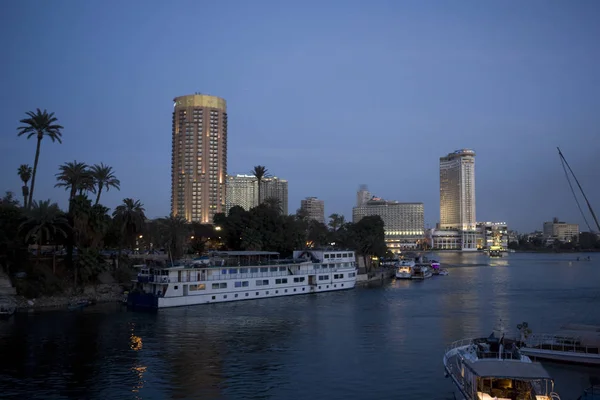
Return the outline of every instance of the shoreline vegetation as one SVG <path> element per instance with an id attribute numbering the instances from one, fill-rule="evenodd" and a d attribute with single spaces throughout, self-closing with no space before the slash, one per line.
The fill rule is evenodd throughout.
<path id="1" fill-rule="evenodd" d="M 153 220 L 146 218 L 143 202 L 127 196 L 113 211 L 102 204 L 102 194 L 110 190 L 122 190 L 120 182 L 111 166 L 101 163 L 92 165 L 76 160 L 60 164 L 57 169 L 55 187 L 68 191 L 68 205 L 66 211 L 50 200 L 36 200 L 35 186 L 39 164 L 45 169 L 42 152 L 49 142 L 62 144 L 64 130 L 53 113 L 38 109 L 26 113 L 16 134 L 35 141 L 34 166 L 23 164 L 15 170 L 23 184 L 21 190 L 22 202 L 10 191 L 0 198 L 0 294 L 14 297 L 20 309 L 54 308 L 86 300 L 101 302 L 121 299 L 123 291 L 129 289 L 136 272 L 132 267 L 146 262 L 147 257 L 164 259 L 152 261 L 161 265 L 184 256 L 195 257 L 209 250 L 228 250 L 275 251 L 288 258 L 295 249 L 325 246 L 355 250 L 368 272 L 373 258 L 386 256 L 383 222 L 379 216 L 367 217 L 355 224 L 346 222 L 342 215 L 330 214 L 328 224 L 312 220 L 300 209 L 293 215 L 283 215 L 280 202 L 273 198 L 260 199 L 259 205 L 249 210 L 234 206 L 226 213 L 215 214 L 213 224 L 188 223 L 182 216 L 171 215 Z M 267 168 L 258 164 L 251 172 L 258 181 L 269 176 Z"/>

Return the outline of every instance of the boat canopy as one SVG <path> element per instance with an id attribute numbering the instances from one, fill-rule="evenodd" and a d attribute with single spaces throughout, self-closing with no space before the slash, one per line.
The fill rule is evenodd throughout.
<path id="1" fill-rule="evenodd" d="M 217 251 L 209 253 L 213 256 L 224 257 L 249 256 L 262 256 L 275 255 L 279 255 L 279 252 L 261 251 Z"/>
<path id="2" fill-rule="evenodd" d="M 508 379 L 537 380 L 540 379 L 552 379 L 551 377 L 541 364 L 537 363 L 530 363 L 518 361 L 491 359 L 473 361 L 465 360 L 465 362 L 475 375 L 482 377 L 488 377 Z"/>

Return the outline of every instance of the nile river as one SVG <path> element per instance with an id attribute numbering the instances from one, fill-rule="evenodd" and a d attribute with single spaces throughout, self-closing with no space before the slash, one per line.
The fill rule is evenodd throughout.
<path id="1" fill-rule="evenodd" d="M 453 399 L 451 381 L 444 377 L 442 358 L 446 344 L 460 338 L 489 335 L 500 318 L 511 329 L 524 320 L 534 332 L 551 331 L 568 322 L 600 325 L 600 254 L 591 254 L 592 262 L 575 262 L 577 254 L 510 254 L 507 258 L 493 259 L 474 254 L 445 253 L 438 255 L 443 264 L 452 265 L 449 276 L 434 277 L 423 282 L 392 281 L 380 286 L 341 292 L 161 310 L 154 314 L 128 312 L 119 305 L 98 305 L 79 311 L 56 311 L 33 314 L 19 314 L 7 321 L 0 321 L 0 398 L 5 399 L 319 399 Z M 600 368 L 545 363 L 556 382 L 556 389 L 564 400 L 575 400 L 592 379 L 600 377 Z"/>

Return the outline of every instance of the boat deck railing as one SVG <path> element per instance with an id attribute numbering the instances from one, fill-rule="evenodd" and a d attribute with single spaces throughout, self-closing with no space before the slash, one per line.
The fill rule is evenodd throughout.
<path id="1" fill-rule="evenodd" d="M 342 272 L 353 272 L 347 267 L 342 267 L 338 268 L 332 268 L 325 270 L 304 271 L 304 270 L 293 273 L 289 270 L 283 271 L 262 272 L 250 273 L 224 274 L 219 274 L 209 275 L 200 273 L 200 277 L 198 277 L 198 272 L 192 272 L 188 279 L 186 272 L 180 277 L 176 277 L 161 275 L 138 274 L 136 282 L 141 283 L 174 283 L 197 282 L 201 282 L 223 280 L 234 280 L 260 278 L 267 278 L 294 277 L 307 275 L 309 272 L 314 275 L 332 272 L 338 272 L 338 270 L 345 270 Z"/>
<path id="2" fill-rule="evenodd" d="M 599 354 L 600 350 L 598 345 L 587 345 L 583 342 L 581 337 L 552 334 L 531 334 L 526 338 L 525 343 L 527 348 L 533 348 L 543 350 L 583 353 L 588 354 Z"/>
<path id="3" fill-rule="evenodd" d="M 502 352 L 498 351 L 491 351 L 478 346 L 480 338 L 470 338 L 468 339 L 464 339 L 453 342 L 446 348 L 446 354 L 452 350 L 466 346 L 473 345 L 475 349 L 475 354 L 478 359 L 487 359 L 520 360 L 521 356 L 516 345 L 512 348 L 511 344 L 515 341 L 509 341 L 505 344 Z"/>

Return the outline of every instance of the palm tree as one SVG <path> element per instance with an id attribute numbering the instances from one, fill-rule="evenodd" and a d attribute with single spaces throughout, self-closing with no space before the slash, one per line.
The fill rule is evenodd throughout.
<path id="1" fill-rule="evenodd" d="M 112 167 L 102 164 L 97 164 L 91 167 L 91 172 L 97 192 L 97 196 L 95 202 L 96 206 L 99 202 L 100 198 L 103 188 L 106 188 L 106 191 L 109 191 L 110 187 L 120 190 L 120 182 L 114 174 Z"/>
<path id="2" fill-rule="evenodd" d="M 183 247 L 186 240 L 190 233 L 190 226 L 185 218 L 180 216 L 175 216 L 172 214 L 168 217 L 159 219 L 159 229 L 161 241 L 170 252 L 171 255 L 175 260 L 183 255 Z"/>
<path id="3" fill-rule="evenodd" d="M 328 225 L 333 231 L 337 231 L 345 222 L 345 217 L 336 213 L 334 213 L 329 216 L 330 221 Z"/>
<path id="4" fill-rule="evenodd" d="M 270 197 L 265 199 L 263 204 L 268 207 L 274 210 L 278 215 L 283 213 L 283 208 L 282 208 L 280 199 L 279 199 L 275 197 Z"/>
<path id="5" fill-rule="evenodd" d="M 18 136 L 26 134 L 28 139 L 35 135 L 37 138 L 37 143 L 33 169 L 31 180 L 31 186 L 29 190 L 28 206 L 31 207 L 32 200 L 39 158 L 41 142 L 44 137 L 45 136 L 49 137 L 53 142 L 57 141 L 62 144 L 61 138 L 63 126 L 56 124 L 57 120 L 53 113 L 48 113 L 45 109 L 43 112 L 38 108 L 36 112 L 30 111 L 26 113 L 28 117 L 19 121 L 25 125 L 18 128 Z"/>
<path id="6" fill-rule="evenodd" d="M 27 209 L 29 191 L 29 187 L 27 185 L 32 176 L 32 168 L 26 164 L 22 164 L 18 169 L 18 174 L 23 183 L 22 191 L 24 200 L 24 208 Z"/>
<path id="7" fill-rule="evenodd" d="M 63 187 L 67 190 L 70 190 L 69 201 L 71 202 L 76 196 L 78 191 L 89 190 L 90 188 L 90 181 L 91 177 L 87 164 L 80 162 L 75 161 L 62 164 L 59 168 L 60 172 L 56 174 L 58 183 L 54 187 Z"/>
<path id="8" fill-rule="evenodd" d="M 38 258 L 41 254 L 41 248 L 44 241 L 55 239 L 60 236 L 66 237 L 69 230 L 69 226 L 68 221 L 65 215 L 56 203 L 51 203 L 50 200 L 35 202 L 29 206 L 32 207 L 28 211 L 27 219 L 19 227 L 26 232 L 25 239 L 27 242 L 34 237 L 38 247 Z"/>
<path id="9" fill-rule="evenodd" d="M 129 239 L 131 245 L 133 245 L 132 239 L 143 230 L 146 221 L 145 210 L 142 203 L 138 200 L 135 200 L 131 198 L 125 198 L 122 204 L 116 207 L 115 211 L 113 213 L 113 217 L 115 221 L 120 227 L 125 239 Z"/>
<path id="10" fill-rule="evenodd" d="M 255 166 L 252 172 L 257 181 L 258 187 L 258 204 L 260 205 L 262 203 L 262 199 L 261 190 L 262 192 L 261 184 L 263 179 L 268 177 L 270 176 L 266 167 L 261 165 L 256 165 L 258 166 Z"/>

